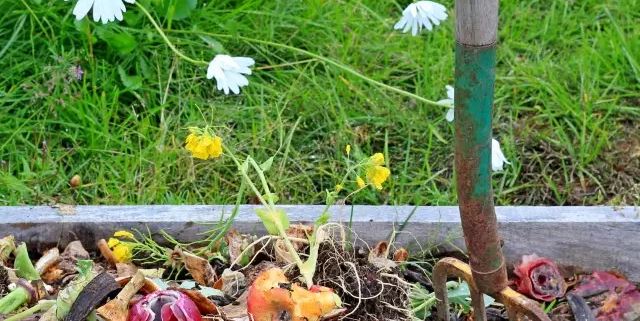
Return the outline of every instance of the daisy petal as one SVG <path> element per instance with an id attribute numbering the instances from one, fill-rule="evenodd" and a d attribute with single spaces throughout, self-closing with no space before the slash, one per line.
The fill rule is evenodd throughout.
<path id="1" fill-rule="evenodd" d="M 412 35 L 417 36 L 424 28 L 431 31 L 434 26 L 438 26 L 440 22 L 445 20 L 447 17 L 446 7 L 436 2 L 430 1 L 418 1 L 407 6 L 403 11 L 401 19 L 394 25 L 394 29 L 398 30 L 402 29 L 402 32 L 405 33 L 411 30 Z"/>
<path id="2" fill-rule="evenodd" d="M 213 60 L 209 64 L 207 70 L 207 78 L 210 79 L 215 78 L 218 90 L 222 90 L 226 94 L 232 92 L 235 94 L 239 94 L 241 88 L 248 85 L 250 81 L 243 75 L 251 75 L 251 70 L 249 67 L 255 64 L 254 59 L 247 57 L 232 57 L 228 55 L 216 55 Z"/>
<path id="3" fill-rule="evenodd" d="M 78 21 L 84 18 L 88 13 L 92 6 L 93 6 L 94 2 L 93 0 L 79 0 L 74 8 L 73 13 Z"/>

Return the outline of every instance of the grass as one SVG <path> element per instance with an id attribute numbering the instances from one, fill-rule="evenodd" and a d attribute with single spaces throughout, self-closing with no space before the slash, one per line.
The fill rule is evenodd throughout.
<path id="1" fill-rule="evenodd" d="M 444 121 L 444 110 L 375 86 L 318 58 L 323 57 L 350 67 L 371 78 L 435 101 L 445 97 L 444 85 L 453 83 L 454 17 L 418 38 L 391 30 L 406 2 L 378 1 L 201 1 L 189 19 L 168 21 L 159 8 L 147 5 L 179 49 L 198 59 L 209 60 L 218 52 L 254 57 L 257 63 L 249 84 L 239 96 L 226 96 L 215 90 L 215 81 L 205 79 L 205 67 L 192 65 L 173 55 L 135 5 L 129 7 L 123 23 L 106 25 L 74 21 L 71 2 L 0 0 L 0 69 L 0 205 L 53 203 L 90 204 L 172 204 L 233 203 L 239 182 L 230 160 L 203 162 L 192 159 L 182 148 L 187 126 L 224 125 L 227 143 L 261 161 L 280 149 L 269 178 L 283 203 L 322 203 L 325 189 L 333 188 L 344 169 L 344 146 L 351 143 L 356 153 L 386 152 L 394 177 L 383 193 L 362 193 L 354 201 L 360 203 L 443 205 L 456 203 L 453 169 L 452 125 Z M 494 121 L 494 131 L 511 163 L 504 172 L 493 174 L 498 204 L 640 204 L 640 25 L 639 1 L 502 1 Z M 80 175 L 84 184 L 73 190 L 67 183 L 72 175 Z M 85 71 L 82 81 L 75 80 L 72 71 L 78 65 Z M 453 1 L 443 1 L 451 9 Z"/>

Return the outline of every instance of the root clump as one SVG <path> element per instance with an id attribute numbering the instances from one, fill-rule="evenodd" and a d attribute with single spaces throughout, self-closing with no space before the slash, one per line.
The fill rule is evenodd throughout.
<path id="1" fill-rule="evenodd" d="M 341 298 L 344 306 L 349 310 L 339 319 L 346 320 L 372 321 L 391 320 L 410 320 L 411 316 L 409 311 L 408 284 L 399 275 L 399 268 L 394 268 L 384 271 L 377 268 L 368 262 L 367 257 L 362 250 L 349 244 L 344 247 L 331 239 L 320 246 L 317 269 L 315 280 L 317 284 L 328 287 L 333 288 Z M 351 248 L 354 250 L 345 250 Z"/>

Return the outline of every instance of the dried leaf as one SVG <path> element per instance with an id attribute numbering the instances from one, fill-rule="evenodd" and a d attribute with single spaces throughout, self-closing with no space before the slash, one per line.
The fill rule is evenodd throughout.
<path id="1" fill-rule="evenodd" d="M 388 242 L 384 241 L 380 241 L 373 247 L 369 253 L 368 257 L 368 261 L 378 269 L 387 270 L 397 267 L 396 263 L 388 258 L 389 252 L 389 247 Z"/>
<path id="2" fill-rule="evenodd" d="M 141 271 L 145 276 L 145 277 L 153 279 L 158 278 L 162 278 L 163 273 L 164 275 L 165 269 L 163 268 L 156 268 L 154 269 L 138 269 L 138 271 Z"/>
<path id="3" fill-rule="evenodd" d="M 208 261 L 205 259 L 176 247 L 173 252 L 172 257 L 177 256 L 183 262 L 185 267 L 190 274 L 196 282 L 202 285 L 208 286 L 212 287 L 217 279 L 217 275 L 215 271 Z"/>
<path id="4" fill-rule="evenodd" d="M 14 251 L 16 249 L 15 240 L 13 235 L 10 235 L 0 239 L 0 265 L 6 265 L 9 257 Z"/>
<path id="5" fill-rule="evenodd" d="M 226 320 L 249 320 L 248 311 L 247 305 L 248 291 L 245 291 L 238 299 L 231 304 L 224 306 L 220 307 L 220 312 Z"/>
<path id="6" fill-rule="evenodd" d="M 393 261 L 398 262 L 406 262 L 408 259 L 409 255 L 408 251 L 404 248 L 398 248 L 394 253 L 393 257 Z"/>
<path id="7" fill-rule="evenodd" d="M 57 267 L 63 271 L 65 275 L 70 274 L 76 274 L 76 265 L 79 260 L 86 260 L 90 259 L 90 255 L 84 248 L 80 241 L 73 241 L 68 244 L 65 249 L 61 254 L 61 258 L 57 266 Z"/>
<path id="8" fill-rule="evenodd" d="M 243 235 L 239 233 L 234 229 L 229 230 L 225 236 L 225 241 L 226 241 L 229 254 L 229 258 L 231 262 L 236 262 L 241 255 L 245 256 L 239 260 L 239 265 L 243 266 L 249 263 L 250 259 L 254 256 L 254 251 L 250 249 L 246 251 L 245 250 L 253 241 L 252 237 L 247 235 Z"/>
<path id="9" fill-rule="evenodd" d="M 285 231 L 289 237 L 306 240 L 313 234 L 314 227 L 310 225 L 298 224 L 293 224 Z M 307 244 L 307 243 L 296 240 L 291 241 L 296 250 L 302 250 Z"/>
<path id="10" fill-rule="evenodd" d="M 222 274 L 221 279 L 223 282 L 221 289 L 225 295 L 231 298 L 236 298 L 240 296 L 244 291 L 247 285 L 245 276 L 241 272 L 233 271 L 229 269 L 225 269 Z"/>

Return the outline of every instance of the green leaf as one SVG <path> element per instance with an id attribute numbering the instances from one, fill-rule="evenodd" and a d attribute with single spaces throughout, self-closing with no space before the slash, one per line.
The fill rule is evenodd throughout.
<path id="1" fill-rule="evenodd" d="M 93 261 L 91 260 L 78 260 L 76 264 L 76 268 L 78 272 L 81 277 L 87 277 L 92 270 L 93 266 Z"/>
<path id="2" fill-rule="evenodd" d="M 326 190 L 325 206 L 326 205 L 333 205 L 336 201 L 338 194 L 338 193 L 339 192 Z"/>
<path id="3" fill-rule="evenodd" d="M 93 262 L 89 260 L 80 260 L 77 264 L 77 268 L 79 272 L 79 276 L 74 279 L 70 284 L 60 291 L 56 300 L 56 309 L 55 313 L 59 321 L 64 319 L 70 311 L 72 305 L 86 285 L 97 275 L 93 269 Z"/>
<path id="4" fill-rule="evenodd" d="M 272 203 L 277 203 L 279 201 L 279 197 L 274 193 L 269 193 L 264 195 L 265 200 Z"/>
<path id="5" fill-rule="evenodd" d="M 328 211 L 325 211 L 316 219 L 315 224 L 316 227 L 319 226 L 326 224 L 327 224 L 330 218 L 330 215 Z"/>
<path id="6" fill-rule="evenodd" d="M 91 37 L 87 39 L 86 35 L 90 33 L 91 31 L 91 24 L 89 20 L 90 19 L 83 19 L 79 20 L 73 19 L 75 28 L 80 34 L 84 36 L 85 40 L 90 40 L 91 44 L 95 44 L 97 41 L 96 37 Z"/>
<path id="7" fill-rule="evenodd" d="M 163 0 L 163 7 L 165 8 L 167 17 L 170 20 L 179 20 L 187 18 L 191 16 L 192 11 L 196 8 L 197 4 L 197 0 Z"/>
<path id="8" fill-rule="evenodd" d="M 278 209 L 256 209 L 256 213 L 263 223 L 268 233 L 272 235 L 279 235 L 278 223 L 284 230 L 289 229 L 289 218 L 284 210 Z"/>
<path id="9" fill-rule="evenodd" d="M 243 173 L 247 173 L 248 172 L 249 164 L 249 158 L 247 158 L 243 164 L 242 163 L 240 167 L 239 166 L 239 170 Z"/>
<path id="10" fill-rule="evenodd" d="M 271 167 L 273 163 L 274 157 L 273 155 L 272 157 L 271 157 L 261 164 L 260 165 L 259 167 L 261 168 L 263 172 L 267 172 Z"/>
<path id="11" fill-rule="evenodd" d="M 128 89 L 132 90 L 136 90 L 142 87 L 142 82 L 143 78 L 140 76 L 131 76 L 127 74 L 121 66 L 118 66 L 118 72 L 121 80 L 124 86 Z"/>
<path id="12" fill-rule="evenodd" d="M 471 309 L 471 302 L 469 286 L 466 282 L 461 282 L 456 286 L 448 288 L 448 297 L 451 303 L 459 305 L 463 312 L 468 313 Z M 492 297 L 483 294 L 484 305 L 486 307 L 490 305 L 495 301 Z"/>
<path id="13" fill-rule="evenodd" d="M 122 55 L 126 55 L 130 53 L 135 50 L 138 44 L 135 38 L 131 34 L 126 31 L 122 29 L 108 26 L 99 26 L 96 30 L 97 36 L 108 44 L 111 48 L 115 49 L 118 53 Z"/>

